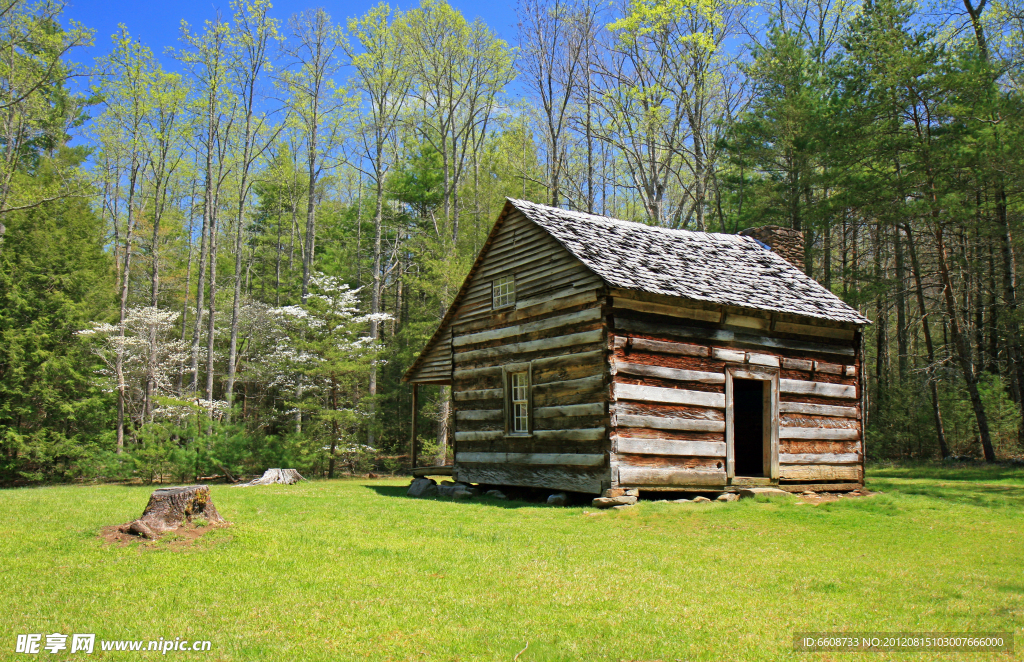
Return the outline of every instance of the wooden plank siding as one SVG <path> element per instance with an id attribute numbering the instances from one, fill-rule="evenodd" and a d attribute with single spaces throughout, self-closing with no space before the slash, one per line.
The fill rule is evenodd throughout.
<path id="1" fill-rule="evenodd" d="M 606 351 L 603 282 L 544 231 L 515 211 L 505 220 L 468 284 L 452 325 L 451 366 L 454 407 L 455 472 L 458 480 L 486 484 L 537 487 L 595 493 L 609 486 Z M 532 427 L 529 435 L 506 435 L 504 365 L 529 364 L 531 377 Z M 494 278 L 514 273 L 516 280 L 516 304 L 506 308 L 492 309 L 491 284 Z"/>
<path id="2" fill-rule="evenodd" d="M 421 359 L 416 381 L 418 383 L 450 384 L 452 376 L 452 349 L 451 344 L 452 336 L 450 328 L 446 328 L 433 346 Z"/>
<path id="3" fill-rule="evenodd" d="M 612 485 L 653 489 L 709 489 L 729 487 L 726 463 L 726 366 L 737 366 L 746 371 L 778 375 L 778 482 L 863 482 L 861 357 L 856 332 L 852 327 L 809 320 L 691 303 L 673 307 L 670 299 L 613 289 L 608 300 L 612 315 L 609 345 Z"/>

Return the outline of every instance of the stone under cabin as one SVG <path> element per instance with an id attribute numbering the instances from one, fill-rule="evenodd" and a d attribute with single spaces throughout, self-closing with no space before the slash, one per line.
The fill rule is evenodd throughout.
<path id="1" fill-rule="evenodd" d="M 803 272 L 803 238 L 798 231 L 768 226 L 733 235 L 668 229 L 508 199 L 445 318 L 404 377 L 416 389 L 418 384 L 451 385 L 453 465 L 447 470 L 459 482 L 600 494 L 609 490 L 728 491 L 769 485 L 790 491 L 853 490 L 863 487 L 865 393 L 863 328 L 871 322 Z"/>

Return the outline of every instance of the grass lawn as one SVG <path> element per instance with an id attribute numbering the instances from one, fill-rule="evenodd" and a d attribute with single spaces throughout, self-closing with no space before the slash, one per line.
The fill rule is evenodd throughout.
<path id="1" fill-rule="evenodd" d="M 190 545 L 165 541 L 120 547 L 98 539 L 100 528 L 132 520 L 143 512 L 151 487 L 75 486 L 0 491 L 0 507 L 6 526 L 0 539 L 2 659 L 35 659 L 14 653 L 17 633 L 94 633 L 100 639 L 203 639 L 213 641 L 210 652 L 167 652 L 165 659 L 273 661 L 308 660 L 510 660 L 529 643 L 519 660 L 955 660 L 964 654 L 912 653 L 794 653 L 791 644 L 794 631 L 1016 632 L 1017 652 L 967 656 L 978 661 L 1024 659 L 1024 470 L 933 468 L 870 471 L 869 487 L 882 494 L 809 506 L 794 499 L 688 504 L 644 502 L 629 510 L 604 512 L 482 499 L 465 502 L 405 498 L 406 480 L 344 480 L 239 489 L 213 485 L 213 501 L 232 527 L 212 531 Z M 160 653 L 99 652 L 89 656 L 41 653 L 39 659 L 156 659 Z"/>

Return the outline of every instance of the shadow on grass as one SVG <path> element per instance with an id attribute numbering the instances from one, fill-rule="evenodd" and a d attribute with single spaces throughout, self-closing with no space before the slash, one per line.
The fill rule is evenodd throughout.
<path id="1" fill-rule="evenodd" d="M 936 481 L 928 479 L 878 477 L 869 480 L 869 489 L 879 489 L 885 492 L 926 497 L 947 502 L 990 508 L 1005 508 L 1024 509 L 1024 486 L 992 484 L 988 484 L 981 481 L 957 480 Z"/>
<path id="2" fill-rule="evenodd" d="M 364 485 L 367 489 L 375 491 L 378 495 L 390 497 L 400 497 L 406 499 L 414 499 L 432 501 L 441 501 L 490 506 L 504 509 L 531 508 L 555 508 L 544 503 L 534 502 L 510 498 L 505 500 L 493 498 L 484 495 L 463 500 L 455 500 L 449 497 L 442 496 L 424 497 L 407 497 L 408 486 Z M 569 505 L 583 505 L 573 503 Z"/>
<path id="3" fill-rule="evenodd" d="M 974 463 L 957 463 L 922 462 L 918 463 L 882 464 L 869 464 L 866 469 L 868 478 L 895 478 L 967 481 L 994 481 L 1016 483 L 1024 487 L 1024 467 L 1015 465 Z"/>

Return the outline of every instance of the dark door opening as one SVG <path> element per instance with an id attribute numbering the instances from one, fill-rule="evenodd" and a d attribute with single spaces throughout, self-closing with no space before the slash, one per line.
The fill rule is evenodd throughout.
<path id="1" fill-rule="evenodd" d="M 747 477 L 764 477 L 764 387 L 768 382 L 757 380 L 733 379 L 734 457 L 735 476 Z"/>

